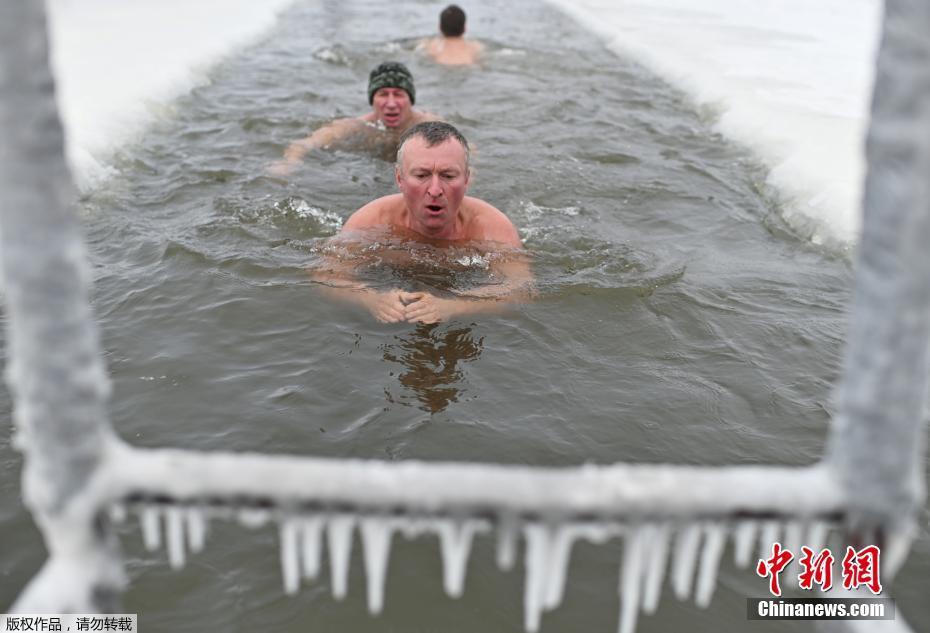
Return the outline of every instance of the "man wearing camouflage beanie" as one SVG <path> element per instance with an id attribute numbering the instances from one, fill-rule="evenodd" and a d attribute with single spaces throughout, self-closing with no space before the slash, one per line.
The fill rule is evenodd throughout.
<path id="1" fill-rule="evenodd" d="M 385 149 L 396 150 L 397 140 L 403 132 L 417 123 L 440 119 L 436 115 L 414 109 L 416 94 L 412 74 L 403 63 L 389 61 L 381 64 L 371 71 L 368 86 L 368 99 L 373 111 L 355 118 L 338 119 L 317 130 L 310 136 L 291 144 L 284 153 L 284 160 L 278 161 L 269 168 L 271 175 L 286 176 L 300 163 L 306 153 L 315 148 L 328 148 L 334 144 L 352 137 L 367 137 L 370 145 Z"/>

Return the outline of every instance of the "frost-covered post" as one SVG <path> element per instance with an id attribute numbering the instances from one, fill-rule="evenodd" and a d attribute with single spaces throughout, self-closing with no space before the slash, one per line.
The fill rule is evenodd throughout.
<path id="1" fill-rule="evenodd" d="M 87 302 L 88 285 L 85 253 L 73 205 L 74 193 L 64 157 L 62 124 L 58 118 L 48 52 L 44 7 L 40 0 L 5 0 L 0 3 L 0 239 L 6 311 L 8 357 L 6 379 L 13 397 L 17 445 L 24 454 L 23 495 L 43 534 L 49 553 L 48 561 L 19 598 L 12 610 L 35 612 L 97 612 L 111 610 L 123 582 L 121 563 L 99 503 L 87 501 L 87 492 L 101 485 L 100 464 L 114 438 L 105 417 L 105 402 L 109 387 L 99 352 L 98 337 Z"/>
<path id="2" fill-rule="evenodd" d="M 838 413 L 832 429 L 826 461 L 836 469 L 848 494 L 849 528 L 863 538 L 907 536 L 913 524 L 915 512 L 926 496 L 921 476 L 921 457 L 924 453 L 924 413 L 930 353 L 930 178 L 930 32 L 930 2 L 923 0 L 887 0 L 866 151 L 868 167 L 864 199 L 864 218 L 843 379 L 838 392 Z"/>

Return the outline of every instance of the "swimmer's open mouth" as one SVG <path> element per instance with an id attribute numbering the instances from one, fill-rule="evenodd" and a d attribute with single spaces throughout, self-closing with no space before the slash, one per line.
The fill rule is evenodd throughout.
<path id="1" fill-rule="evenodd" d="M 434 213 L 439 213 L 442 209 L 442 207 L 438 205 L 427 205 L 426 208 L 430 211 Z"/>

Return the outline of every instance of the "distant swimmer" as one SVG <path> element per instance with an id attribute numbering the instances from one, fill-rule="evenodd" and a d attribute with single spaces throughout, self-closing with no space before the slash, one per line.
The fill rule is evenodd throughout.
<path id="1" fill-rule="evenodd" d="M 416 94 L 412 75 L 404 64 L 397 62 L 384 62 L 371 71 L 368 86 L 368 99 L 373 111 L 359 117 L 338 119 L 316 130 L 313 134 L 290 145 L 284 152 L 284 159 L 273 164 L 268 170 L 272 175 L 285 176 L 298 166 L 306 154 L 313 149 L 326 148 L 352 137 L 366 139 L 382 145 L 390 145 L 392 155 L 401 134 L 416 123 L 439 119 L 434 114 L 414 109 Z"/>
<path id="2" fill-rule="evenodd" d="M 373 242 L 372 229 L 389 229 L 405 235 L 416 241 L 440 246 L 466 242 L 503 255 L 492 260 L 494 282 L 468 291 L 467 295 L 444 297 L 428 292 L 408 292 L 398 288 L 380 290 L 358 285 L 341 285 L 330 283 L 339 280 L 324 273 L 315 276 L 332 296 L 364 306 L 379 321 L 436 323 L 459 315 L 498 310 L 503 304 L 523 301 L 532 295 L 532 275 L 517 229 L 505 214 L 486 202 L 466 195 L 471 176 L 468 143 L 462 134 L 451 124 L 436 121 L 417 124 L 402 135 L 395 165 L 395 179 L 400 192 L 374 200 L 356 211 L 343 226 L 339 239 Z"/>
<path id="3" fill-rule="evenodd" d="M 469 40 L 464 37 L 466 17 L 464 11 L 458 6 L 453 4 L 448 6 L 441 12 L 439 25 L 441 36 L 428 39 L 422 44 L 426 51 L 437 63 L 448 65 L 469 65 L 477 63 L 483 50 L 482 44 L 473 40 Z"/>

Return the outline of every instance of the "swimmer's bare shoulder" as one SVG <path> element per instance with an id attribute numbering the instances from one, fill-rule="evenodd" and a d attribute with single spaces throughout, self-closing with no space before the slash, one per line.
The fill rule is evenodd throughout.
<path id="1" fill-rule="evenodd" d="M 392 194 L 377 199 L 368 203 L 353 213 L 343 226 L 342 231 L 350 231 L 395 225 L 404 205 L 403 196 L 399 194 Z"/>
<path id="2" fill-rule="evenodd" d="M 466 65 L 474 65 L 478 63 L 483 55 L 485 47 L 480 41 L 461 38 L 449 38 L 437 37 L 429 39 L 422 40 L 417 49 L 425 52 L 436 62 L 443 65 L 461 66 Z"/>
<path id="3" fill-rule="evenodd" d="M 424 38 L 419 41 L 417 45 L 417 50 L 424 51 L 431 55 L 434 55 L 438 53 L 440 49 L 440 39 L 436 37 L 432 37 L 428 38 Z"/>
<path id="4" fill-rule="evenodd" d="M 434 113 L 426 111 L 418 111 L 414 113 L 414 124 L 416 124 L 431 121 L 442 121 L 441 117 Z"/>
<path id="5" fill-rule="evenodd" d="M 497 242 L 518 249 L 523 248 L 517 229 L 508 217 L 502 212 L 491 204 L 477 198 L 466 196 L 462 204 L 465 217 L 466 233 L 469 239 Z"/>

